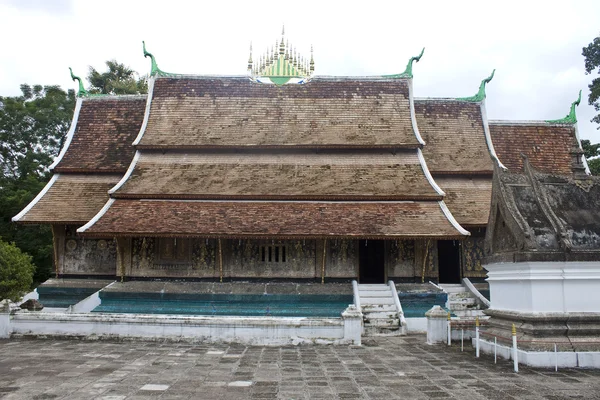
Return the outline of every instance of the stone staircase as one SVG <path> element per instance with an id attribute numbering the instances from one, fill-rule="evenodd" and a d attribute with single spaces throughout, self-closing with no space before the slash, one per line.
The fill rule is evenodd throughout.
<path id="1" fill-rule="evenodd" d="M 448 309 L 455 315 L 459 317 L 469 317 L 482 316 L 483 312 L 477 299 L 461 284 L 438 284 L 447 294 L 448 296 L 446 307 Z"/>
<path id="2" fill-rule="evenodd" d="M 363 314 L 364 328 L 364 336 L 390 336 L 401 335 L 402 333 L 400 320 L 391 288 L 386 284 L 358 284 L 358 291 L 360 299 L 361 310 Z"/>

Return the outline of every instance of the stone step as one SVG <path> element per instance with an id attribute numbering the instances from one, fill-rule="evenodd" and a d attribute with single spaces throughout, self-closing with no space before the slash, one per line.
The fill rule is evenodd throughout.
<path id="1" fill-rule="evenodd" d="M 399 326 L 393 327 L 366 326 L 364 328 L 364 336 L 401 336 L 401 330 Z"/>
<path id="2" fill-rule="evenodd" d="M 475 298 L 471 297 L 461 297 L 457 298 L 452 298 L 448 299 L 448 303 L 449 305 L 456 304 L 477 304 L 477 300 Z"/>
<path id="3" fill-rule="evenodd" d="M 462 318 L 467 317 L 471 317 L 473 318 L 477 316 L 481 317 L 485 315 L 482 309 L 469 309 L 467 310 L 453 310 L 453 313 L 458 317 Z"/>
<path id="4" fill-rule="evenodd" d="M 467 291 L 465 287 L 463 285 L 459 284 L 443 284 L 439 286 L 448 294 L 457 293 L 463 293 Z"/>
<path id="5" fill-rule="evenodd" d="M 365 313 L 363 313 L 364 317 L 370 319 L 383 319 L 394 318 L 398 318 L 398 316 L 396 310 L 391 310 L 389 311 L 373 311 Z"/>
<path id="6" fill-rule="evenodd" d="M 395 312 L 396 310 L 395 304 L 374 304 L 368 305 L 362 304 L 361 307 L 362 307 L 362 311 L 363 313 L 376 312 Z"/>
<path id="7" fill-rule="evenodd" d="M 391 290 L 385 291 L 374 291 L 370 290 L 368 291 L 359 291 L 359 295 L 361 299 L 364 297 L 385 297 L 386 295 L 390 297 L 392 296 L 392 294 Z"/>
<path id="8" fill-rule="evenodd" d="M 387 304 L 391 304 L 391 305 L 395 304 L 394 298 L 390 297 L 374 297 L 362 298 L 361 296 L 361 305 L 368 305 Z"/>
<path id="9" fill-rule="evenodd" d="M 390 289 L 391 288 L 387 285 L 371 284 L 366 284 L 362 285 L 358 285 L 358 288 L 359 292 L 362 291 L 389 291 Z"/>
<path id="10" fill-rule="evenodd" d="M 399 327 L 400 323 L 399 319 L 397 317 L 396 319 L 392 318 L 382 318 L 372 319 L 365 317 L 364 319 L 365 323 L 364 325 L 365 327 L 369 326 L 386 327 L 394 328 Z"/>

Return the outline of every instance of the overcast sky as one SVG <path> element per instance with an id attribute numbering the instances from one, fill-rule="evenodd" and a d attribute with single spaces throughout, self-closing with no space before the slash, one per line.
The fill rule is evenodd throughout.
<path id="1" fill-rule="evenodd" d="M 588 86 L 594 76 L 585 75 L 582 48 L 600 34 L 600 1 L 425 1 L 355 2 L 311 1 L 289 2 L 250 1 L 236 2 L 222 1 L 44 0 L 0 0 L 0 23 L 3 35 L 0 48 L 0 96 L 19 95 L 19 84 L 58 84 L 65 88 L 76 88 L 69 76 L 69 65 L 78 75 L 85 76 L 90 65 L 103 70 L 105 60 L 116 59 L 143 74 L 149 72 L 150 62 L 143 58 L 141 41 L 145 40 L 149 50 L 155 55 L 161 70 L 174 73 L 242 75 L 246 72 L 249 44 L 251 40 L 256 54 L 271 46 L 281 34 L 281 25 L 285 24 L 286 36 L 302 54 L 310 56 L 310 45 L 314 44 L 315 70 L 316 75 L 380 75 L 403 72 L 408 59 L 426 48 L 423 58 L 414 67 L 415 97 L 463 97 L 475 94 L 481 81 L 495 68 L 497 73 L 487 89 L 487 110 L 489 119 L 530 120 L 558 119 L 566 115 L 579 90 L 583 89 L 583 100 L 577 111 L 580 137 L 600 143 L 600 131 L 589 121 L 596 112 L 587 104 Z"/>

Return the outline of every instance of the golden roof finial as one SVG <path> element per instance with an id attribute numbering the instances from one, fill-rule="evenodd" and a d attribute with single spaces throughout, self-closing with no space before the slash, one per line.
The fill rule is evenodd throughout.
<path id="1" fill-rule="evenodd" d="M 310 73 L 313 74 L 314 72 L 314 62 L 313 51 L 313 47 L 311 43 L 311 51 L 310 68 Z"/>
<path id="2" fill-rule="evenodd" d="M 312 46 L 311 47 L 311 56 L 307 57 L 301 56 L 296 49 L 285 36 L 285 25 L 282 26 L 281 38 L 277 38 L 272 46 L 267 46 L 266 51 L 255 60 L 252 60 L 252 42 L 251 44 L 248 68 L 253 75 L 267 77 L 273 82 L 278 85 L 283 84 L 293 78 L 310 78 L 314 69 L 314 58 Z"/>

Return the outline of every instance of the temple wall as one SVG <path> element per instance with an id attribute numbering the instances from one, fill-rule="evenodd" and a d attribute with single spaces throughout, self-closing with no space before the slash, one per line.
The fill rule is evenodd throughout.
<path id="1" fill-rule="evenodd" d="M 131 263 L 125 267 L 128 276 L 141 277 L 177 277 L 210 278 L 219 277 L 218 260 L 218 241 L 213 239 L 165 238 L 146 238 L 131 238 L 131 249 L 125 253 L 131 253 Z"/>
<path id="2" fill-rule="evenodd" d="M 350 278 L 355 279 L 358 275 L 359 268 L 358 245 L 358 240 L 339 239 L 337 240 L 327 240 L 327 246 L 325 270 L 325 278 Z M 321 274 L 322 264 L 319 264 L 318 278 Z"/>
<path id="3" fill-rule="evenodd" d="M 487 272 L 482 266 L 482 262 L 484 255 L 484 246 L 485 236 L 475 236 L 475 235 L 465 239 L 462 243 L 461 261 L 462 269 L 462 277 L 471 278 L 484 278 L 487 276 Z"/>
<path id="4" fill-rule="evenodd" d="M 436 240 L 429 240 L 422 239 L 418 240 L 415 240 L 415 270 L 414 277 L 416 282 L 438 281 L 439 276 L 437 243 Z"/>
<path id="5" fill-rule="evenodd" d="M 416 275 L 415 256 L 415 240 L 391 240 L 385 242 L 386 255 L 385 264 L 388 279 L 399 279 L 410 280 Z"/>
<path id="6" fill-rule="evenodd" d="M 314 278 L 316 271 L 316 240 L 228 240 L 223 242 L 226 250 L 224 258 L 224 277 L 246 278 Z"/>
<path id="7" fill-rule="evenodd" d="M 54 230 L 57 239 L 59 250 L 57 259 L 59 263 L 59 273 L 69 275 L 115 275 L 117 262 L 116 247 L 116 242 L 112 239 L 84 239 L 76 235 L 76 226 L 67 226 L 62 229 L 56 226 Z M 61 236 L 64 231 L 64 238 Z"/>

